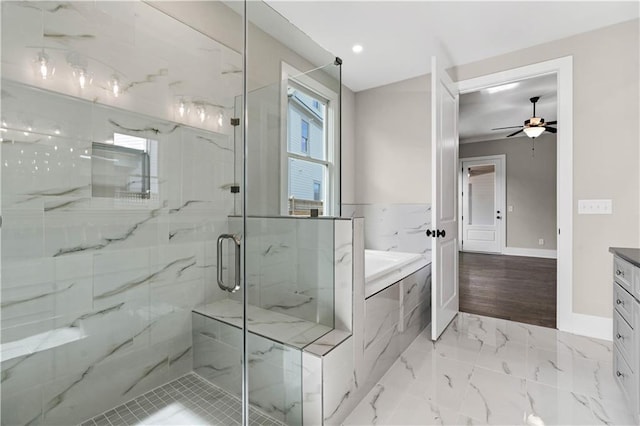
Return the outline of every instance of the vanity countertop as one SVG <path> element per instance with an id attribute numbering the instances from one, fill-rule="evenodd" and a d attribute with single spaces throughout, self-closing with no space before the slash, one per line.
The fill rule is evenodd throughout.
<path id="1" fill-rule="evenodd" d="M 631 263 L 640 269 L 640 249 L 636 248 L 630 248 L 610 247 L 608 251 Z"/>

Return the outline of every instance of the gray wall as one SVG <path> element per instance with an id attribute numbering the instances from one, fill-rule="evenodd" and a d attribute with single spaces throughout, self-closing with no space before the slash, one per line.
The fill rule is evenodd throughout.
<path id="1" fill-rule="evenodd" d="M 355 141 L 355 196 L 353 202 L 357 204 L 380 203 L 431 203 L 431 191 L 430 100 L 430 80 L 428 75 L 411 79 L 356 93 L 355 98 Z"/>
<path id="2" fill-rule="evenodd" d="M 506 154 L 506 205 L 514 207 L 513 212 L 503 212 L 506 219 L 506 247 L 555 250 L 556 244 L 556 136 L 548 133 L 536 139 L 535 148 L 535 156 L 532 156 L 531 139 L 524 137 L 463 144 L 460 145 L 460 158 Z M 544 245 L 537 245 L 540 238 L 544 238 Z"/>

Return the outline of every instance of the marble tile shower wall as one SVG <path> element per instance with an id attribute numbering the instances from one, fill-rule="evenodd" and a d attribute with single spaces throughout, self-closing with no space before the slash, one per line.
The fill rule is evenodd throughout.
<path id="1" fill-rule="evenodd" d="M 2 420 L 3 424 L 73 424 L 192 370 L 191 308 L 204 302 L 226 297 L 215 285 L 215 237 L 226 231 L 234 200 L 227 187 L 233 182 L 234 154 L 230 137 L 50 93 L 2 80 L 2 115 L 10 130 L 3 133 L 2 154 Z M 91 143 L 112 140 L 115 132 L 158 140 L 158 194 L 150 199 L 133 201 L 92 197 Z M 28 122 L 33 131 L 15 125 Z M 50 130 L 54 122 L 59 126 L 59 134 Z"/>
<path id="2" fill-rule="evenodd" d="M 334 220 L 325 219 L 273 217 L 248 217 L 247 222 L 246 254 L 248 297 L 249 304 L 327 326 L 334 327 Z M 232 232 L 240 232 L 242 224 L 241 218 L 229 218 Z M 231 297 L 241 300 L 241 294 L 237 293 Z"/>
<path id="3" fill-rule="evenodd" d="M 388 251 L 416 253 L 424 254 L 431 250 L 431 240 L 426 235 L 426 231 L 431 225 L 431 204 L 401 204 L 382 203 L 378 204 L 342 204 L 342 217 L 365 217 L 365 248 L 370 249 Z"/>

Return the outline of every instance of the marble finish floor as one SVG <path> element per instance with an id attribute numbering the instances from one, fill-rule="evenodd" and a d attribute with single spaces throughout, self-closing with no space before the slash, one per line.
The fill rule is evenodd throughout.
<path id="1" fill-rule="evenodd" d="M 455 425 L 492 424 L 515 425 L 634 425 L 634 420 L 614 380 L 612 372 L 612 342 L 588 338 L 537 326 L 464 313 L 460 313 L 435 344 L 430 339 L 430 328 L 425 329 L 346 419 L 343 425 Z"/>
<path id="2" fill-rule="evenodd" d="M 150 426 L 169 425 L 221 425 L 228 426 L 242 425 L 241 400 L 208 382 L 194 373 L 190 373 L 97 416 L 82 423 L 81 426 L 115 426 L 146 425 Z M 282 423 L 250 407 L 250 425 L 284 426 Z"/>

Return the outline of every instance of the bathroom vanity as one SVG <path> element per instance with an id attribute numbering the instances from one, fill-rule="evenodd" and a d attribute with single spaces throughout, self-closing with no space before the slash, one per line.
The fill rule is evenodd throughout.
<path id="1" fill-rule="evenodd" d="M 613 273 L 614 282 L 613 297 L 614 308 L 613 317 L 613 335 L 614 345 L 613 358 L 615 379 L 625 395 L 636 418 L 636 421 L 640 421 L 640 249 L 611 247 L 610 252 L 614 254 Z"/>

